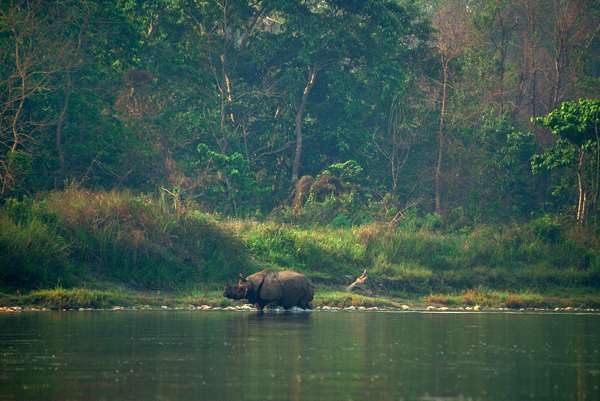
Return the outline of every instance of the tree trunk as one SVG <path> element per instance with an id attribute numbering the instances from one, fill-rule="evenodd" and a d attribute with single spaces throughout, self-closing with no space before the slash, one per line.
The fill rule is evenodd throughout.
<path id="1" fill-rule="evenodd" d="M 441 196 L 442 189 L 441 176 L 441 168 L 443 160 L 443 148 L 445 141 L 444 129 L 445 119 L 445 114 L 447 90 L 448 70 L 448 60 L 442 56 L 443 79 L 442 84 L 442 88 L 441 103 L 438 136 L 438 149 L 435 173 L 435 212 L 441 215 L 443 211 Z"/>
<path id="2" fill-rule="evenodd" d="M 65 119 L 68 111 L 73 84 L 71 76 L 71 72 L 67 69 L 66 73 L 65 92 L 65 96 L 63 106 L 57 122 L 55 139 L 56 145 L 57 155 L 59 163 L 58 181 L 64 179 L 65 175 L 65 160 L 62 136 L 62 131 Z M 86 31 L 89 19 L 89 9 L 84 18 L 84 20 L 79 30 L 76 49 L 78 55 L 82 45 L 84 32 Z M 76 61 L 73 67 L 78 66 L 80 62 Z"/>
<path id="3" fill-rule="evenodd" d="M 221 116 L 220 123 L 221 134 L 223 138 L 222 152 L 226 153 L 228 149 L 228 139 L 225 127 L 226 115 L 226 109 L 230 107 L 232 99 L 230 82 L 227 71 L 227 46 L 228 18 L 227 11 L 228 7 L 227 0 L 225 0 L 222 5 L 223 13 L 223 31 L 225 46 L 222 53 L 219 57 L 221 64 L 221 70 L 222 82 L 220 85 L 221 98 L 220 111 Z"/>
<path id="4" fill-rule="evenodd" d="M 221 71 L 223 82 L 219 85 L 220 93 L 220 127 L 223 143 L 221 147 L 221 151 L 225 153 L 227 152 L 229 143 L 227 133 L 225 128 L 226 124 L 226 116 L 227 108 L 226 104 L 229 104 L 230 96 L 229 87 L 225 88 L 223 87 L 229 85 L 228 81 L 228 77 L 226 71 L 226 58 L 225 54 L 220 54 L 221 67 Z"/>
<path id="5" fill-rule="evenodd" d="M 557 45 L 554 62 L 555 72 L 555 80 L 553 83 L 552 109 L 555 109 L 559 104 L 561 99 L 561 95 L 563 64 L 561 60 L 564 58 L 563 55 L 564 51 L 562 43 L 563 40 L 561 36 Z"/>
<path id="6" fill-rule="evenodd" d="M 302 153 L 302 123 L 308 97 L 315 83 L 317 70 L 312 66 L 309 71 L 309 76 L 303 92 L 300 104 L 296 113 L 295 122 L 296 145 L 295 150 L 295 156 L 292 168 L 292 183 L 296 182 L 299 176 L 299 172 Z"/>
<path id="7" fill-rule="evenodd" d="M 19 142 L 19 135 L 17 126 L 23 110 L 26 97 L 26 84 L 27 74 L 24 67 L 21 62 L 20 51 L 20 40 L 16 40 L 15 49 L 15 62 L 17 70 L 20 80 L 20 89 L 21 91 L 19 103 L 16 111 L 13 117 L 11 126 L 13 137 L 13 143 L 10 150 L 12 153 L 16 152 Z M 16 33 L 14 37 L 17 37 Z"/>
<path id="8" fill-rule="evenodd" d="M 67 71 L 67 82 L 65 96 L 63 106 L 57 122 L 55 140 L 58 160 L 59 162 L 59 168 L 58 179 L 60 180 L 64 178 L 65 172 L 65 168 L 64 151 L 62 141 L 62 131 L 64 124 L 65 118 L 68 110 L 71 93 L 71 79 L 69 74 Z"/>
<path id="9" fill-rule="evenodd" d="M 557 108 L 563 99 L 563 88 L 566 77 L 564 76 L 568 73 L 569 61 L 570 39 L 574 25 L 577 23 L 577 8 L 571 9 L 569 2 L 555 1 L 554 6 L 555 19 L 554 30 L 554 82 L 552 82 L 552 98 L 551 109 Z M 578 2 L 573 2 L 574 7 Z"/>
<path id="10" fill-rule="evenodd" d="M 577 174 L 578 192 L 578 201 L 577 214 L 576 218 L 578 224 L 584 224 L 586 217 L 586 193 L 584 179 L 583 174 L 583 170 L 585 158 L 585 151 L 581 147 L 579 157 Z"/>
<path id="11" fill-rule="evenodd" d="M 596 157 L 594 169 L 592 171 L 592 198 L 590 204 L 591 209 L 594 214 L 595 221 L 597 224 L 598 210 L 598 199 L 600 192 L 600 187 L 599 189 L 600 181 L 600 136 L 598 130 L 597 123 L 595 126 L 596 148 Z"/>
<path id="12" fill-rule="evenodd" d="M 499 73 L 500 97 L 500 111 L 503 115 L 505 107 L 504 100 L 505 90 L 504 86 L 506 65 L 507 49 L 506 38 L 507 34 L 506 29 L 504 18 L 500 17 L 501 40 L 500 43 L 500 69 Z"/>

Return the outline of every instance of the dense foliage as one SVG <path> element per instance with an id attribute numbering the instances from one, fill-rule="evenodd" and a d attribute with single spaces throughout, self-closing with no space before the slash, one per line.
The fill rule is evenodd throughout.
<path id="1" fill-rule="evenodd" d="M 460 225 L 531 218 L 548 212 L 572 213 L 577 197 L 577 174 L 565 167 L 571 162 L 551 159 L 574 157 L 562 140 L 586 149 L 586 176 L 597 176 L 597 131 L 589 130 L 584 144 L 560 133 L 554 139 L 545 129 L 557 130 L 551 113 L 539 129 L 529 121 L 557 109 L 564 100 L 590 97 L 598 93 L 598 3 L 593 1 L 465 0 L 451 2 L 374 0 L 364 1 L 310 0 L 205 1 L 175 0 L 98 2 L 94 0 L 28 1 L 10 0 L 0 5 L 0 185 L 2 200 L 65 187 L 69 183 L 96 189 L 128 188 L 136 192 L 158 193 L 183 207 L 194 202 L 207 210 L 238 216 L 274 216 L 297 222 L 322 222 L 346 225 L 374 220 L 399 221 L 408 209 L 416 209 L 421 216 L 434 211 L 446 222 Z M 586 222 L 597 219 L 597 179 L 587 185 Z M 537 176 L 531 173 L 530 158 L 544 154 L 533 161 Z M 353 166 L 347 173 L 333 166 Z"/>
<path id="2" fill-rule="evenodd" d="M 260 264 L 304 270 L 315 280 L 336 284 L 368 267 L 374 282 L 394 291 L 440 291 L 486 287 L 503 289 L 563 286 L 597 288 L 600 178 L 599 102 L 600 78 L 599 2 L 590 0 L 205 0 L 122 0 L 107 2 L 96 0 L 7 0 L 0 3 L 0 285 L 12 288 L 69 285 L 87 279 L 112 280 L 143 288 L 177 288 L 197 281 L 216 282 Z"/>

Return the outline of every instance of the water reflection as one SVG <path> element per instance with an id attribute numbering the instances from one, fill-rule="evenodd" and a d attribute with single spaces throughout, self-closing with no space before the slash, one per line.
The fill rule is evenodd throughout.
<path id="1" fill-rule="evenodd" d="M 247 316 L 249 321 L 263 321 L 286 322 L 298 322 L 305 325 L 305 322 L 309 321 L 313 311 L 297 311 L 275 310 L 273 311 L 269 311 L 262 313 L 257 312 L 255 313 L 248 313 Z"/>
<path id="2" fill-rule="evenodd" d="M 261 400 L 439 399 L 450 400 L 520 400 L 533 399 L 600 400 L 600 320 L 598 316 L 552 315 L 375 313 L 313 313 L 140 312 L 117 312 L 44 313 L 0 316 L 0 400 L 42 399 L 47 400 L 135 400 L 146 399 L 183 400 L 238 399 Z"/>

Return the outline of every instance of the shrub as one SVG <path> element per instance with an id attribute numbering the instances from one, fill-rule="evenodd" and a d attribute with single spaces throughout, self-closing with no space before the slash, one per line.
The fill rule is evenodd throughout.
<path id="1" fill-rule="evenodd" d="M 562 239 L 561 228 L 560 224 L 554 220 L 551 216 L 545 215 L 541 217 L 533 220 L 527 225 L 534 233 L 537 237 L 545 241 L 552 243 L 557 243 Z"/>
<path id="2" fill-rule="evenodd" d="M 32 219 L 19 224 L 5 214 L 0 214 L 0 283 L 10 287 L 30 289 L 56 285 L 62 283 L 68 283 L 72 280 L 69 259 L 69 247 L 67 241 L 53 230 L 38 219 Z"/>
<path id="3" fill-rule="evenodd" d="M 441 228 L 442 224 L 442 219 L 440 215 L 436 213 L 429 213 L 423 217 L 423 227 L 429 230 L 433 230 Z"/>
<path id="4" fill-rule="evenodd" d="M 535 294 L 523 293 L 525 294 L 509 294 L 504 303 L 505 307 L 513 309 L 532 308 L 539 308 L 548 306 L 548 302 L 542 296 Z"/>
<path id="5" fill-rule="evenodd" d="M 200 281 L 223 281 L 246 269 L 249 263 L 244 243 L 213 219 L 197 211 L 181 215 L 164 209 L 154 199 L 144 196 L 135 196 L 127 192 L 93 192 L 71 187 L 65 191 L 52 193 L 40 200 L 24 202 L 11 201 L 7 206 L 1 224 L 0 243 L 2 267 L 1 281 L 7 285 L 31 288 L 65 283 L 68 266 L 83 266 L 88 275 L 125 283 L 140 288 L 173 288 L 189 287 Z M 19 222 L 14 222 L 6 213 L 13 215 Z"/>
<path id="6" fill-rule="evenodd" d="M 24 297 L 24 302 L 31 304 L 47 307 L 52 309 L 75 308 L 98 308 L 107 307 L 115 305 L 127 305 L 130 303 L 128 297 L 113 292 L 83 289 L 66 289 L 61 287 L 52 289 L 34 291 Z"/>
<path id="7" fill-rule="evenodd" d="M 331 227 L 336 228 L 348 228 L 352 225 L 351 221 L 346 214 L 342 213 L 338 213 L 333 219 L 330 224 Z"/>
<path id="8" fill-rule="evenodd" d="M 438 304 L 449 305 L 453 304 L 451 297 L 446 295 L 434 294 L 429 294 L 425 299 L 427 303 L 434 304 Z"/>
<path id="9" fill-rule="evenodd" d="M 64 192 L 54 193 L 47 198 L 47 207 L 58 215 L 61 228 L 68 237 L 73 239 L 75 256 L 96 273 L 108 278 L 144 288 L 176 288 L 207 280 L 221 281 L 242 271 L 247 263 L 244 245 L 233 234 L 218 226 L 216 222 L 198 212 L 185 214 L 178 218 L 176 214 L 162 209 L 151 198 L 134 196 L 127 192 L 113 192 L 101 193 L 70 189 Z"/>

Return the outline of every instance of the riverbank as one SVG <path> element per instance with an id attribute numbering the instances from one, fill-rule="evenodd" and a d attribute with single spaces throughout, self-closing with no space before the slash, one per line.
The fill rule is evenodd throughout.
<path id="1" fill-rule="evenodd" d="M 448 311 L 515 310 L 582 311 L 600 310 L 600 295 L 588 293 L 553 295 L 544 295 L 532 293 L 513 293 L 493 291 L 471 291 L 456 295 L 435 294 L 421 297 L 405 298 L 389 296 L 367 296 L 326 289 L 317 290 L 313 305 L 315 309 L 332 310 L 383 310 Z M 47 290 L 38 290 L 23 294 L 0 294 L 0 311 L 38 310 L 139 309 L 161 309 L 246 310 L 253 307 L 245 305 L 243 301 L 233 301 L 223 297 L 220 291 L 199 291 L 187 293 L 170 293 L 117 290 L 93 290 L 80 288 L 68 289 L 59 288 Z"/>
<path id="2" fill-rule="evenodd" d="M 309 277 L 320 288 L 314 306 L 359 307 L 414 305 L 439 307 L 548 308 L 600 308 L 600 236 L 590 228 L 574 227 L 547 216 L 522 224 L 484 225 L 450 228 L 429 220 L 409 216 L 394 227 L 379 222 L 344 228 L 292 225 L 272 220 L 230 219 L 208 214 L 192 207 L 175 210 L 157 199 L 124 191 L 98 192 L 70 188 L 61 192 L 52 192 L 30 199 L 8 201 L 0 210 L 0 305 L 31 305 L 52 308 L 102 308 L 143 305 L 161 306 L 202 305 L 221 307 L 233 306 L 218 291 L 227 280 L 234 281 L 239 273 L 248 274 L 264 268 L 297 270 Z M 372 297 L 350 294 L 342 290 L 365 269 L 369 272 L 366 291 Z"/>

